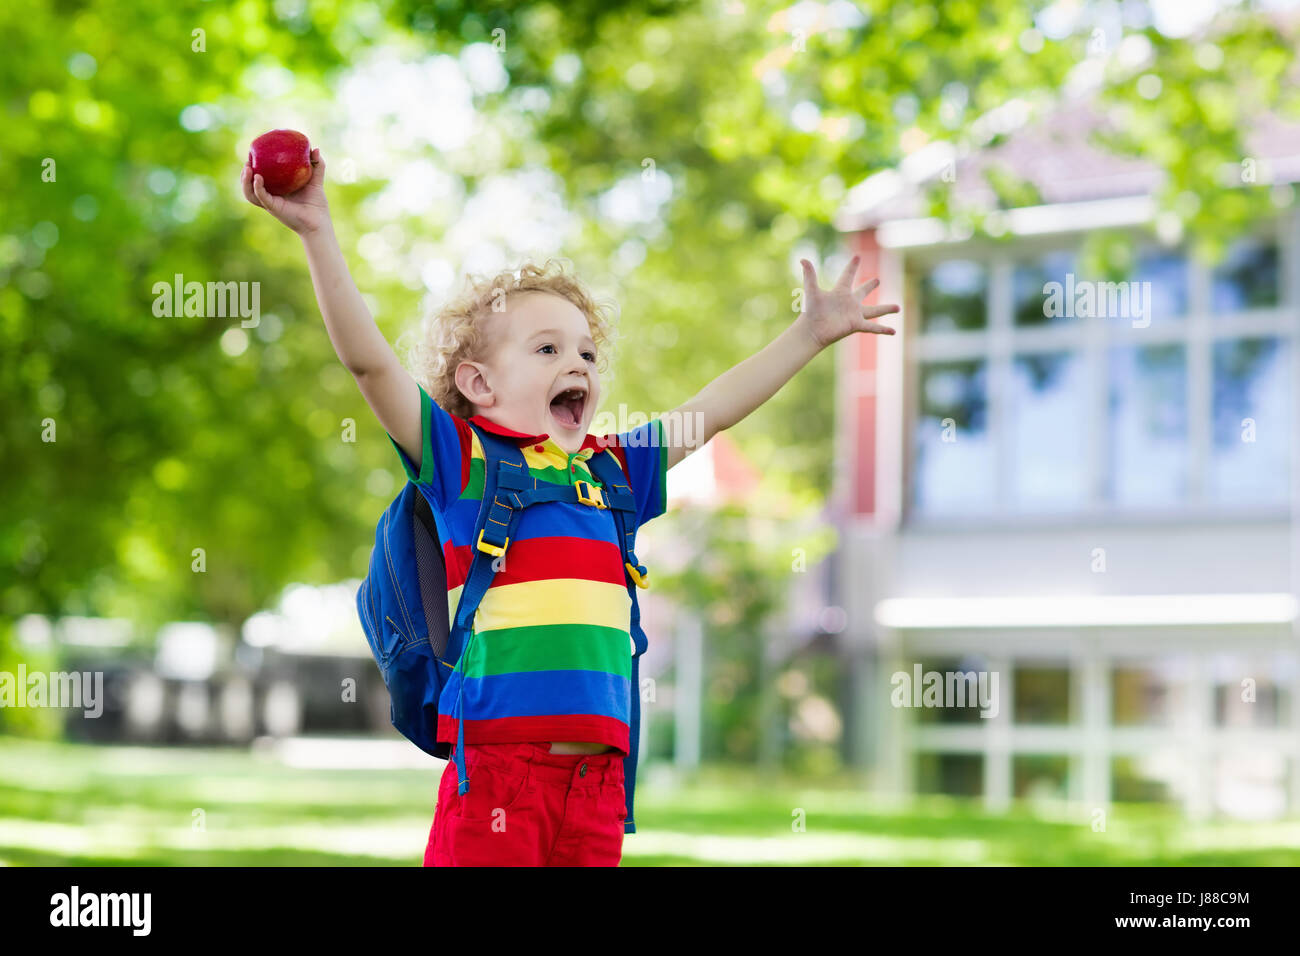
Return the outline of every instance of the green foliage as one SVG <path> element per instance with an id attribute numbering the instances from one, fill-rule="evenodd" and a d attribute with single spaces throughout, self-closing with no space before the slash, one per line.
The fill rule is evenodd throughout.
<path id="1" fill-rule="evenodd" d="M 344 61 L 334 4 L 312 4 L 309 19 L 269 23 L 265 5 L 140 2 L 90 6 L 18 3 L 0 9 L 0 29 L 19 54 L 0 62 L 0 90 L 7 134 L 0 169 L 10 186 L 0 197 L 0 328 L 5 350 L 0 369 L 0 502 L 0 615 L 12 617 L 28 612 L 118 614 L 138 620 L 143 637 L 161 620 L 196 617 L 237 624 L 263 606 L 291 579 L 328 581 L 359 570 L 354 554 L 383 496 L 360 493 L 372 468 L 389 464 L 379 431 L 346 375 L 337 375 L 301 266 L 285 235 L 269 233 L 236 192 L 238 103 L 254 103 L 253 69 L 279 62 L 292 63 L 303 83 Z M 189 281 L 261 282 L 262 324 L 243 331 L 238 317 L 156 317 L 153 286 L 177 274 Z M 225 126 L 190 132 L 179 121 L 186 106 L 235 96 Z M 358 422 L 358 444 L 339 447 L 340 421 L 349 416 Z M 221 337 L 231 333 L 252 343 L 241 355 L 226 354 Z M 206 51 L 194 51 L 192 30 L 204 29 Z M 205 552 L 206 572 L 191 571 L 197 548 Z"/>
<path id="2" fill-rule="evenodd" d="M 62 718 L 59 709 L 45 707 L 5 706 L 0 708 L 0 733 L 16 734 L 32 738 L 53 739 L 62 733 Z M 17 682 L 20 664 L 27 668 L 27 673 L 44 672 L 52 668 L 55 661 L 54 655 L 48 651 L 34 652 L 30 649 L 19 652 L 13 622 L 0 617 L 0 674 L 11 675 L 16 693 L 25 695 L 27 688 Z"/>

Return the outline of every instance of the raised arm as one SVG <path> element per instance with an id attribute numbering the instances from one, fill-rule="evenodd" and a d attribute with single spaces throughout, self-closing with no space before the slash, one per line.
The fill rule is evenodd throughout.
<path id="1" fill-rule="evenodd" d="M 869 320 L 899 310 L 898 305 L 862 306 L 862 299 L 879 285 L 876 278 L 854 289 L 851 283 L 860 258 L 855 255 L 832 290 L 820 290 L 815 272 L 808 260 L 801 260 L 804 272 L 804 307 L 794 322 L 767 346 L 713 380 L 695 396 L 664 417 L 667 444 L 667 468 L 671 468 L 692 451 L 712 438 L 718 432 L 734 426 L 771 397 L 822 349 L 855 331 L 895 335 L 894 329 Z M 695 436 L 695 445 L 685 447 L 684 435 Z M 685 427 L 698 416 L 701 428 Z"/>
<path id="2" fill-rule="evenodd" d="M 306 254 L 316 296 L 328 334 L 339 359 L 351 374 L 375 416 L 416 466 L 421 468 L 422 436 L 419 389 L 375 323 L 350 274 L 335 236 L 323 187 L 325 164 L 317 149 L 312 151 L 313 177 L 305 187 L 287 196 L 273 196 L 266 191 L 260 175 L 253 177 L 247 163 L 240 177 L 246 199 L 264 209 L 300 236 Z"/>

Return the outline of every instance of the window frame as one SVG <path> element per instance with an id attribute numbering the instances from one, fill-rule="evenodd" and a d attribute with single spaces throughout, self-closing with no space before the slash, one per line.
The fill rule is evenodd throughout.
<path id="1" fill-rule="evenodd" d="M 1160 522 L 1286 518 L 1291 502 L 1233 504 L 1210 499 L 1208 489 L 1212 449 L 1213 349 L 1220 340 L 1280 337 L 1290 365 L 1292 469 L 1299 467 L 1295 438 L 1300 428 L 1300 309 L 1300 211 L 1292 211 L 1260 224 L 1239 239 L 1272 239 L 1278 248 L 1278 305 L 1222 315 L 1210 311 L 1213 267 L 1195 260 L 1184 242 L 1170 248 L 1182 250 L 1187 257 L 1187 312 L 1177 320 L 1135 328 L 1129 323 L 1095 318 L 1035 327 L 1014 325 L 1013 270 L 1016 263 L 1046 252 L 1081 248 L 1084 232 L 1022 237 L 1000 242 L 979 238 L 958 242 L 897 248 L 905 301 L 916 310 L 903 360 L 904 389 L 903 524 L 913 529 L 1046 524 L 1085 525 L 1099 519 Z M 1186 358 L 1188 439 L 1188 492 L 1185 500 L 1165 506 L 1117 503 L 1104 498 L 1109 462 L 1110 349 L 1120 345 L 1182 344 Z M 1020 510 L 1011 496 L 1013 459 L 1007 402 L 1015 358 L 1026 353 L 1080 352 L 1085 363 L 1087 468 L 1084 503 L 1069 508 Z M 923 365 L 936 361 L 973 359 L 987 362 L 989 439 L 992 443 L 995 497 L 981 513 L 926 513 L 917 506 L 917 434 L 921 417 L 920 379 Z M 988 271 L 987 327 L 982 330 L 923 332 L 921 276 L 940 261 L 957 258 L 981 261 Z M 1140 248 L 1157 243 L 1149 230 L 1139 227 L 1114 227 L 1108 231 L 1130 234 Z"/>

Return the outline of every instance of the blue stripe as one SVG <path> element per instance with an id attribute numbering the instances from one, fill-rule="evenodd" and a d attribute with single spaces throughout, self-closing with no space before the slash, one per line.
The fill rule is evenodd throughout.
<path id="1" fill-rule="evenodd" d="M 618 675 L 596 671 L 572 670 L 553 670 L 472 677 L 466 680 L 463 701 L 467 719 L 491 719 L 521 716 L 547 716 L 570 715 L 576 712 L 595 714 L 627 722 L 630 718 L 630 679 Z M 439 712 L 454 717 L 458 714 L 455 708 L 462 675 L 456 670 L 445 685 L 439 701 Z M 581 702 L 580 710 L 575 711 L 575 702 Z"/>
<path id="2" fill-rule="evenodd" d="M 461 473 L 462 455 L 460 437 L 453 417 L 435 402 L 428 398 L 423 404 L 428 408 L 428 421 L 431 431 L 429 438 L 432 448 L 436 474 L 431 486 L 437 491 L 435 505 L 445 506 L 456 500 L 461 491 Z"/>
<path id="3" fill-rule="evenodd" d="M 554 502 L 546 505 L 526 508 L 516 526 L 515 541 L 541 537 L 575 537 L 617 543 L 617 532 L 610 511 L 577 504 Z M 469 545 L 480 505 L 478 500 L 458 499 L 447 512 L 448 522 L 452 530 L 452 544 L 458 547 Z"/>

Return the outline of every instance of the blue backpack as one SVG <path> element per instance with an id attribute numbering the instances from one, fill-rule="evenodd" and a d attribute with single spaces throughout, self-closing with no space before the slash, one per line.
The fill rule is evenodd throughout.
<path id="1" fill-rule="evenodd" d="M 647 638 L 641 626 L 637 589 L 647 587 L 648 570 L 635 559 L 636 509 L 631 487 L 616 458 L 602 449 L 585 462 L 600 486 L 577 480 L 574 485 L 550 484 L 531 477 L 518 445 L 471 423 L 486 457 L 484 492 L 473 536 L 476 547 L 450 630 L 444 556 L 432 509 L 417 485 L 409 481 L 379 520 L 368 572 L 357 594 L 358 612 L 370 647 L 391 697 L 391 724 L 424 751 L 445 761 L 451 753 L 450 745 L 436 741 L 440 695 L 471 633 L 474 617 L 524 509 L 543 502 L 562 501 L 610 509 L 623 547 L 627 586 L 631 601 L 630 633 L 635 647 L 631 669 L 631 714 L 629 752 L 624 760 L 626 803 L 625 833 L 635 833 L 633 810 L 640 723 L 639 657 L 647 650 Z M 470 789 L 464 758 L 464 722 L 459 720 L 455 757 L 460 795 Z M 454 717 L 461 713 L 459 698 Z"/>

